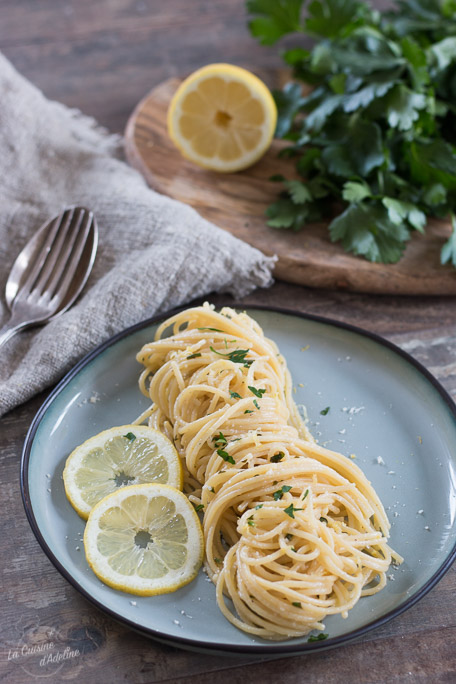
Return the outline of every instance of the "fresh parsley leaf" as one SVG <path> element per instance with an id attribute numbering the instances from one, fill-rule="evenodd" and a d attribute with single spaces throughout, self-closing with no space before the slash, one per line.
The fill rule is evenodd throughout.
<path id="1" fill-rule="evenodd" d="M 299 511 L 304 509 L 300 508 L 295 508 L 293 503 L 291 503 L 288 507 L 284 509 L 284 512 L 290 517 L 295 519 L 294 512 Z"/>
<path id="2" fill-rule="evenodd" d="M 246 360 L 246 356 L 250 350 L 237 349 L 227 353 L 218 352 L 211 345 L 209 349 L 218 355 L 225 357 L 234 363 L 238 363 L 243 365 L 248 368 L 253 362 L 253 360 Z"/>
<path id="3" fill-rule="evenodd" d="M 267 389 L 258 389 L 252 386 L 248 386 L 248 388 L 256 397 L 261 398 L 265 394 L 266 390 Z"/>
<path id="4" fill-rule="evenodd" d="M 214 445 L 217 447 L 221 447 L 227 444 L 227 440 L 226 438 L 220 430 L 219 435 L 214 436 L 213 439 Z"/>
<path id="5" fill-rule="evenodd" d="M 307 641 L 309 643 L 321 641 L 327 639 L 329 635 L 325 633 L 320 633 L 316 636 L 312 635 L 308 637 Z"/>
<path id="6" fill-rule="evenodd" d="M 136 439 L 136 435 L 132 432 L 129 432 L 125 435 L 124 436 L 131 442 L 132 442 Z"/>
<path id="7" fill-rule="evenodd" d="M 435 60 L 438 71 L 442 71 L 455 62 L 456 58 L 456 36 L 450 36 L 429 47 L 429 51 L 434 59 Z"/>
<path id="8" fill-rule="evenodd" d="M 293 535 L 289 533 L 288 532 L 285 536 L 288 541 L 292 541 L 290 540 L 292 539 L 294 535 Z"/>
<path id="9" fill-rule="evenodd" d="M 218 450 L 217 448 L 217 453 L 224 461 L 234 465 L 235 461 L 231 455 L 221 448 L 219 448 Z"/>
<path id="10" fill-rule="evenodd" d="M 250 14 L 258 15 L 258 17 L 249 21 L 249 27 L 252 34 L 255 37 L 264 45 L 270 45 L 274 43 L 285 34 L 295 31 L 301 31 L 301 26 L 300 19 L 303 0 L 288 0 L 284 2 L 281 0 L 247 0 L 247 9 Z"/>
<path id="11" fill-rule="evenodd" d="M 386 209 L 373 203 L 363 203 L 361 204 L 350 204 L 347 209 L 330 223 L 330 233 L 332 241 L 341 241 L 344 249 L 357 255 L 361 255 L 374 262 L 395 263 L 400 259 L 405 248 L 405 242 L 411 237 L 406 223 L 395 224 L 390 220 Z"/>
<path id="12" fill-rule="evenodd" d="M 202 354 L 200 353 L 194 353 L 186 357 L 187 360 L 192 359 L 199 357 L 201 357 Z"/>
<path id="13" fill-rule="evenodd" d="M 378 98 L 382 97 L 395 85 L 395 80 L 391 80 L 391 76 L 387 76 L 390 80 L 383 80 L 371 82 L 360 89 L 346 95 L 343 101 L 343 108 L 345 112 L 350 113 L 367 107 Z"/>
<path id="14" fill-rule="evenodd" d="M 283 496 L 283 494 L 289 492 L 292 488 L 292 486 L 284 485 L 280 489 L 273 493 L 273 497 L 275 501 L 276 501 L 280 500 Z"/>
<path id="15" fill-rule="evenodd" d="M 293 606 L 298 608 L 302 608 L 302 606 L 301 602 L 292 602 L 292 604 Z"/>
<path id="16" fill-rule="evenodd" d="M 414 92 L 402 84 L 398 84 L 390 91 L 385 99 L 387 121 L 391 128 L 397 128 L 401 131 L 406 131 L 411 129 L 414 123 L 419 117 L 419 111 L 425 108 L 427 104 L 427 100 L 423 94 Z"/>
<path id="17" fill-rule="evenodd" d="M 385 154 L 383 146 L 381 129 L 378 124 L 371 122 L 364 122 L 354 119 L 348 123 L 346 135 L 342 142 L 326 146 L 322 153 L 322 159 L 325 163 L 329 172 L 334 175 L 349 179 L 354 176 L 366 177 L 375 169 L 383 165 L 385 160 Z"/>
<path id="18" fill-rule="evenodd" d="M 302 87 L 297 83 L 290 82 L 286 84 L 282 91 L 273 90 L 273 94 L 278 110 L 278 117 L 276 127 L 275 136 L 281 138 L 288 134 L 292 127 L 295 116 L 299 111 L 304 101 L 302 91 Z"/>
<path id="19" fill-rule="evenodd" d="M 428 84 L 430 80 L 429 71 L 427 67 L 427 62 L 426 53 L 416 41 L 409 37 L 404 37 L 400 42 L 402 52 L 408 63 L 408 67 L 413 85 L 416 90 L 419 90 Z"/>
<path id="20" fill-rule="evenodd" d="M 259 504 L 255 506 L 255 510 L 261 509 L 263 506 L 263 504 Z"/>
<path id="21" fill-rule="evenodd" d="M 423 195 L 423 201 L 428 205 L 433 206 L 437 206 L 442 204 L 446 202 L 447 198 L 447 192 L 445 187 L 440 183 L 435 183 L 425 188 Z"/>
<path id="22" fill-rule="evenodd" d="M 204 510 L 204 505 L 202 504 L 193 504 L 197 512 Z"/>
<path id="23" fill-rule="evenodd" d="M 295 204 L 304 204 L 309 201 L 312 201 L 313 197 L 308 187 L 303 182 L 296 180 L 291 180 L 289 181 L 285 181 L 285 187 L 288 189 L 290 197 Z"/>
<path id="24" fill-rule="evenodd" d="M 279 451 L 271 457 L 270 461 L 273 463 L 277 463 L 281 461 L 284 457 L 285 456 L 284 452 L 280 451 Z"/>
<path id="25" fill-rule="evenodd" d="M 247 524 L 250 526 L 255 526 L 255 522 L 253 518 L 253 516 L 250 516 L 247 520 Z"/>
<path id="26" fill-rule="evenodd" d="M 244 414 L 248 414 L 253 413 L 253 410 L 248 410 L 248 409 L 244 411 Z"/>
<path id="27" fill-rule="evenodd" d="M 408 221 L 412 227 L 423 234 L 426 223 L 426 215 L 411 202 L 406 202 L 387 197 L 383 197 L 382 204 L 388 209 L 388 218 L 397 225 L 403 224 L 404 219 Z"/>
<path id="28" fill-rule="evenodd" d="M 322 415 L 327 415 L 330 410 L 330 408 L 328 405 L 327 407 L 321 410 L 320 413 Z"/>
<path id="29" fill-rule="evenodd" d="M 258 409 L 256 410 L 260 410 L 260 407 L 256 399 L 254 399 L 253 402 L 254 406 Z"/>
<path id="30" fill-rule="evenodd" d="M 327 38 L 332 38 L 344 33 L 347 23 L 354 23 L 364 13 L 366 13 L 367 8 L 357 0 L 327 0 L 319 1 L 317 0 L 310 3 L 308 10 L 309 16 L 305 24 L 306 29 L 312 34 Z"/>
<path id="31" fill-rule="evenodd" d="M 451 263 L 456 269 L 456 219 L 454 215 L 452 215 L 452 232 L 450 237 L 447 241 L 442 248 L 441 253 L 441 264 Z"/>
<path id="32" fill-rule="evenodd" d="M 327 524 L 328 521 L 327 518 L 326 518 L 322 516 L 322 517 L 319 518 L 320 522 L 322 522 Z"/>
<path id="33" fill-rule="evenodd" d="M 366 182 L 352 181 L 347 181 L 343 187 L 343 193 L 342 195 L 344 200 L 351 203 L 358 203 L 367 198 L 372 196 L 371 191 L 369 187 Z"/>
<path id="34" fill-rule="evenodd" d="M 240 396 L 237 392 L 231 391 L 230 392 L 230 396 L 233 398 L 237 398 L 241 399 L 242 398 L 241 395 Z"/>
<path id="35" fill-rule="evenodd" d="M 284 198 L 272 204 L 267 208 L 266 213 L 268 219 L 266 223 L 268 226 L 279 229 L 290 229 L 297 231 L 301 229 L 306 222 L 309 212 L 305 206 L 297 205 L 290 199 Z"/>

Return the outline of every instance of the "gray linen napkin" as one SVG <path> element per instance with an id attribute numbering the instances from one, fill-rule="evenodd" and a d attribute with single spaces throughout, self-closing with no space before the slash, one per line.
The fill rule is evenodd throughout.
<path id="1" fill-rule="evenodd" d="M 153 192 L 138 173 L 121 160 L 121 139 L 100 129 L 93 120 L 56 102 L 49 101 L 0 54 L 0 326 L 10 317 L 3 294 L 9 270 L 18 253 L 42 222 L 59 213 L 65 206 L 77 204 L 92 208 L 98 220 L 100 241 L 94 269 L 81 298 L 70 310 L 43 327 L 20 333 L 0 348 L 0 415 L 56 382 L 73 364 L 92 348 L 118 331 L 158 312 L 167 310 L 215 290 L 242 296 L 258 286 L 269 287 L 274 260 L 206 221 L 188 206 Z"/>

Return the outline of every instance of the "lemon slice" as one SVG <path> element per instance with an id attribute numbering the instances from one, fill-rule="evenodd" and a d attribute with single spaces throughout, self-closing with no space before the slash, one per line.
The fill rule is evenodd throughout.
<path id="1" fill-rule="evenodd" d="M 183 482 L 183 474 L 181 462 L 173 444 L 160 432 L 146 426 L 127 425 L 110 428 L 89 439 L 75 449 L 67 459 L 63 475 L 66 496 L 79 515 L 86 519 L 95 504 L 109 494 L 123 486 L 154 482 L 168 484 L 182 490 Z"/>
<path id="2" fill-rule="evenodd" d="M 206 168 L 222 172 L 232 172 L 246 168 L 258 160 L 268 148 L 274 135 L 277 118 L 277 110 L 270 91 L 260 79 L 245 69 L 227 64 L 212 64 L 197 70 L 181 84 L 173 97 L 168 110 L 168 130 L 171 138 L 184 157 Z"/>
<path id="3" fill-rule="evenodd" d="M 192 505 L 183 493 L 167 485 L 157 484 L 144 484 L 124 487 L 107 496 L 91 510 L 84 533 L 84 544 L 87 561 L 94 572 L 103 582 L 116 589 L 140 595 L 152 595 L 172 592 L 190 582 L 197 574 L 202 563 L 204 546 L 202 530 L 198 517 Z"/>

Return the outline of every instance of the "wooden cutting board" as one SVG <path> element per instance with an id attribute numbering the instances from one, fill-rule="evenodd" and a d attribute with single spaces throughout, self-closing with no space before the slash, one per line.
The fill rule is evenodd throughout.
<path id="1" fill-rule="evenodd" d="M 191 205 L 205 218 L 270 255 L 275 254 L 279 257 L 274 274 L 278 279 L 313 287 L 373 293 L 423 295 L 456 295 L 456 271 L 450 266 L 440 266 L 440 250 L 451 231 L 449 223 L 431 219 L 424 235 L 414 234 L 407 246 L 403 259 L 395 265 L 374 264 L 346 253 L 340 245 L 331 243 L 326 224 L 322 222 L 309 225 L 297 233 L 269 228 L 265 221 L 265 209 L 277 195 L 279 185 L 267 180 L 271 175 L 281 173 L 290 178 L 294 171 L 293 160 L 277 159 L 277 154 L 283 145 L 282 141 L 274 141 L 268 153 L 254 166 L 244 171 L 233 174 L 220 174 L 202 169 L 183 158 L 169 139 L 166 126 L 166 115 L 169 102 L 181 81 L 175 77 L 158 85 L 138 104 L 127 124 L 125 136 L 126 155 L 130 163 L 142 173 L 151 187 L 162 193 Z"/>

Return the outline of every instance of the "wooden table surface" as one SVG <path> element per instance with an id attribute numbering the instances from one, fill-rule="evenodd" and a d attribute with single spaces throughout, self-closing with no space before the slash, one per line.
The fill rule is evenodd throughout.
<path id="1" fill-rule="evenodd" d="M 19 464 L 23 441 L 33 416 L 45 397 L 44 393 L 4 417 L 1 422 L 0 477 L 3 504 L 1 522 L 0 551 L 2 560 L 1 660 L 0 682 L 21 683 L 35 682 L 39 673 L 14 656 L 32 630 L 54 630 L 63 651 L 66 646 L 79 655 L 66 659 L 60 668 L 46 671 L 48 682 L 78 681 L 84 684 L 174 682 L 206 684 L 244 681 L 289 683 L 456 682 L 456 568 L 452 568 L 429 594 L 399 617 L 354 643 L 321 654 L 266 661 L 260 659 L 201 655 L 158 644 L 132 632 L 95 609 L 64 580 L 42 552 L 27 523 L 20 497 Z M 0 0 L 0 47 L 17 68 L 49 96 L 92 115 L 112 130 L 121 132 L 135 103 L 156 83 L 214 60 L 256 65 L 259 73 L 280 65 L 274 49 L 261 48 L 248 36 L 243 0 L 39 0 Z M 278 282 L 270 290 L 253 292 L 244 302 L 291 306 L 301 311 L 328 316 L 373 330 L 402 346 L 429 368 L 452 395 L 456 397 L 456 298 L 414 298 L 361 295 L 313 290 Z"/>

